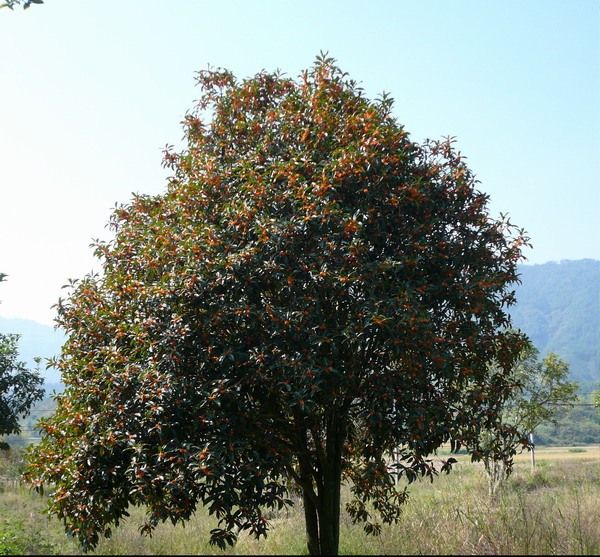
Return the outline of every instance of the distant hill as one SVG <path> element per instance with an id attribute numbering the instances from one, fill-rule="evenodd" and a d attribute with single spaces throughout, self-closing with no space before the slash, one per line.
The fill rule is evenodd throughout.
<path id="1" fill-rule="evenodd" d="M 583 383 L 600 382 L 600 261 L 589 259 L 582 260 L 567 260 L 536 265 L 524 265 L 519 268 L 522 284 L 516 290 L 517 304 L 511 311 L 514 326 L 519 328 L 529 336 L 542 355 L 553 352 L 569 363 L 572 378 Z"/>
<path id="2" fill-rule="evenodd" d="M 21 335 L 18 345 L 19 351 L 19 359 L 27 364 L 31 369 L 35 369 L 36 365 L 34 359 L 36 357 L 41 357 L 40 372 L 45 379 L 47 389 L 50 383 L 60 383 L 60 374 L 54 369 L 45 370 L 46 364 L 43 358 L 50 358 L 60 353 L 61 347 L 65 340 L 65 334 L 60 330 L 56 330 L 50 326 L 38 323 L 34 321 L 21 319 L 9 319 L 0 317 L 0 332 L 5 334 L 12 333 Z"/>
<path id="3" fill-rule="evenodd" d="M 511 311 L 514 326 L 524 331 L 543 355 L 551 351 L 556 352 L 561 358 L 570 363 L 570 369 L 573 379 L 586 383 L 600 381 L 600 261 L 585 259 L 572 261 L 553 262 L 539 265 L 524 265 L 519 268 L 522 284 L 517 289 L 517 304 Z M 51 327 L 29 320 L 0 318 L 0 333 L 17 333 L 22 335 L 19 345 L 21 359 L 34 368 L 33 358 L 37 356 L 48 358 L 58 354 L 65 339 L 64 334 Z M 42 373 L 47 383 L 57 383 L 61 379 L 55 370 L 45 370 L 42 365 Z"/>

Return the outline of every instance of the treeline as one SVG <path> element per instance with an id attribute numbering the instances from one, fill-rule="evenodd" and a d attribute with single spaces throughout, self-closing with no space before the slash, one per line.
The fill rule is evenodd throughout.
<path id="1" fill-rule="evenodd" d="M 571 446 L 586 444 L 600 444 L 600 415 L 597 408 L 592 403 L 592 393 L 590 385 L 584 385 L 581 390 L 579 401 L 571 411 L 559 420 L 557 424 L 543 424 L 535 433 L 535 444 L 540 445 Z"/>

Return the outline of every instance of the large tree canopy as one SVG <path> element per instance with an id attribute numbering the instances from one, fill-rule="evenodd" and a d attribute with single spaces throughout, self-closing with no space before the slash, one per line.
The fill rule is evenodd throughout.
<path id="1" fill-rule="evenodd" d="M 59 302 L 59 323 L 69 335 L 58 362 L 66 387 L 54 416 L 45 422 L 42 442 L 32 451 L 27 477 L 35 486 L 52 485 L 51 508 L 88 548 L 124 516 L 129 505 L 148 505 L 148 532 L 161 520 L 184 521 L 201 502 L 221 520 L 210 536 L 220 547 L 234 540 L 237 527 L 261 536 L 269 528 L 263 509 L 285 506 L 290 488 L 302 491 L 310 553 L 338 553 L 341 479 L 350 481 L 354 497 L 346 510 L 371 533 L 380 529 L 367 504 L 371 500 L 384 523 L 397 519 L 406 493 L 395 488 L 394 474 L 410 480 L 437 473 L 430 456 L 446 441 L 455 449 L 466 445 L 478 459 L 484 450 L 503 459 L 501 438 L 518 433 L 498 423 L 498 411 L 513 387 L 509 369 L 523 339 L 507 330 L 517 266 L 526 237 L 505 219 L 493 220 L 487 211 L 488 196 L 476 190 L 476 181 L 450 140 L 417 145 L 391 115 L 392 102 L 386 95 L 374 102 L 324 55 L 297 80 L 264 72 L 242 82 L 224 70 L 200 71 L 201 100 L 185 119 L 187 149 L 178 155 L 167 147 L 164 161 L 175 171 L 164 196 L 136 195 L 129 204 L 117 206 L 111 221 L 115 240 L 95 246 L 104 271 L 75 283 L 69 298 Z M 484 448 L 478 443 L 482 427 L 493 431 L 499 442 Z M 492 374 L 487 364 L 491 359 L 500 363 Z"/>

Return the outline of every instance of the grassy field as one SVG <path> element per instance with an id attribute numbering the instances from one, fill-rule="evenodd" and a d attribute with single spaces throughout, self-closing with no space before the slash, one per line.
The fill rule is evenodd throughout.
<path id="1" fill-rule="evenodd" d="M 575 447 L 536 449 L 536 468 L 532 473 L 527 453 L 520 456 L 505 488 L 497 498 L 489 498 L 483 468 L 462 456 L 452 473 L 433 482 L 418 482 L 410 487 L 410 496 L 401 521 L 395 525 L 384 526 L 379 537 L 366 536 L 360 526 L 353 525 L 346 514 L 342 514 L 340 553 L 355 554 L 569 554 L 600 555 L 600 446 Z M 267 540 L 257 541 L 243 535 L 233 549 L 223 552 L 206 544 L 209 530 L 215 526 L 214 521 L 201 509 L 185 528 L 164 523 L 151 538 L 139 534 L 144 512 L 135 508 L 129 521 L 119 528 L 111 540 L 104 540 L 94 554 L 132 555 L 189 554 L 261 555 L 266 554 L 306 554 L 301 507 L 297 507 L 271 516 L 273 528 Z M 80 554 L 79 549 L 72 539 L 66 537 L 58 521 L 44 517 L 45 500 L 16 482 L 3 482 L 0 494 L 0 554 Z"/>
<path id="2" fill-rule="evenodd" d="M 536 462 L 553 462 L 559 460 L 576 460 L 587 461 L 600 460 L 600 445 L 594 445 L 590 446 L 570 447 L 544 447 L 535 449 L 535 458 Z M 526 451 L 515 457 L 515 462 L 530 462 L 531 458 L 530 453 Z"/>
<path id="3" fill-rule="evenodd" d="M 584 445 L 580 446 L 571 446 L 567 447 L 553 446 L 543 446 L 535 448 L 535 462 L 553 462 L 565 460 L 588 461 L 600 461 L 600 445 Z M 531 463 L 531 453 L 525 449 L 522 453 L 516 455 L 514 459 L 515 463 Z M 453 455 L 459 462 L 466 463 L 470 461 L 470 456 L 463 454 Z M 447 450 L 442 449 L 440 453 L 445 459 L 450 454 L 449 445 Z"/>

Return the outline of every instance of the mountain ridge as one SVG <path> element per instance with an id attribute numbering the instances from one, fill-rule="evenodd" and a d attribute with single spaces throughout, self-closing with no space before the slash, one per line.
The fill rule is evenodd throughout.
<path id="1" fill-rule="evenodd" d="M 581 259 L 520 266 L 519 271 L 522 284 L 516 288 L 517 303 L 510 311 L 514 326 L 527 334 L 542 356 L 553 351 L 570 364 L 570 371 L 572 379 L 585 383 L 600 382 L 600 261 L 592 259 Z"/>

